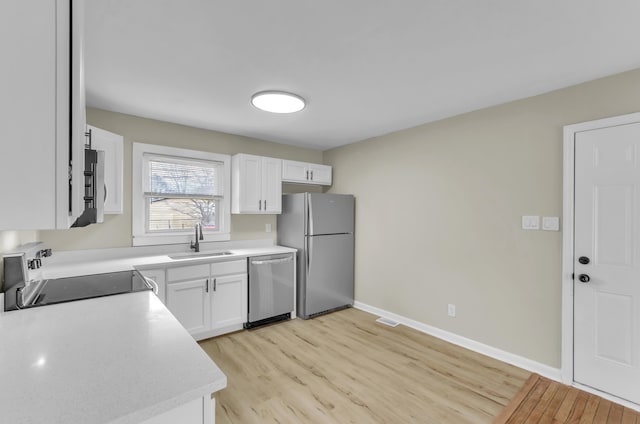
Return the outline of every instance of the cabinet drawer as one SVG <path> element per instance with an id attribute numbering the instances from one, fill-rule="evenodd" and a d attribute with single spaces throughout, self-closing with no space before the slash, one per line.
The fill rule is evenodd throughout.
<path id="1" fill-rule="evenodd" d="M 168 268 L 167 271 L 167 279 L 169 283 L 176 281 L 180 281 L 189 280 L 200 278 L 208 278 L 209 276 L 210 268 L 209 264 L 201 264 L 203 265 L 182 266 L 184 267 Z"/>
<path id="2" fill-rule="evenodd" d="M 246 260 L 238 260 L 236 261 L 220 262 L 211 264 L 211 274 L 215 276 L 216 275 L 232 274 L 247 273 L 247 265 Z"/>

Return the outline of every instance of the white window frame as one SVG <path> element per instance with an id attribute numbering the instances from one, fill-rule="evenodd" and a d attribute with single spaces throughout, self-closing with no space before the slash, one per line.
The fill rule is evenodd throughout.
<path id="1" fill-rule="evenodd" d="M 231 196 L 231 156 L 223 154 L 171 147 L 140 143 L 133 143 L 132 165 L 132 230 L 133 246 L 190 243 L 195 235 L 191 233 L 164 233 L 155 231 L 147 233 L 145 220 L 146 215 L 144 189 L 144 154 L 171 156 L 180 159 L 186 159 L 214 161 L 223 163 L 222 198 L 219 202 L 219 208 L 217 212 L 219 221 L 219 230 L 213 231 L 204 229 L 205 242 L 230 240 Z"/>

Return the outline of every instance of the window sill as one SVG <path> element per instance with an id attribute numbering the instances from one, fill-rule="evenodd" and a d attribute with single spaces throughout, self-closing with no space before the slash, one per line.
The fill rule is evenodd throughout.
<path id="1" fill-rule="evenodd" d="M 174 235 L 159 234 L 157 235 L 133 235 L 133 247 L 138 246 L 162 245 L 171 244 L 180 244 L 189 243 L 194 241 L 194 235 L 184 235 L 186 234 Z M 231 239 L 230 233 L 222 233 L 208 234 L 204 233 L 205 240 L 202 242 L 223 241 L 227 241 Z"/>

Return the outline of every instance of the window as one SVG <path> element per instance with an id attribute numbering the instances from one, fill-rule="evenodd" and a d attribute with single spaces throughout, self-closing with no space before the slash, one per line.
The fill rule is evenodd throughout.
<path id="1" fill-rule="evenodd" d="M 153 145 L 134 143 L 133 150 L 134 171 L 133 176 L 133 245 L 163 244 L 188 242 L 193 239 L 194 227 L 198 223 L 202 225 L 206 241 L 228 240 L 230 236 L 229 231 L 230 209 L 229 205 L 230 173 L 230 157 L 226 155 Z"/>
<path id="2" fill-rule="evenodd" d="M 147 232 L 175 232 L 193 228 L 195 224 L 200 223 L 205 229 L 217 231 L 219 227 L 218 220 L 219 201 L 223 198 L 223 192 L 219 183 L 224 166 L 222 162 L 212 162 L 188 160 L 150 154 L 143 154 L 144 172 L 144 191 L 146 214 L 145 226 Z"/>

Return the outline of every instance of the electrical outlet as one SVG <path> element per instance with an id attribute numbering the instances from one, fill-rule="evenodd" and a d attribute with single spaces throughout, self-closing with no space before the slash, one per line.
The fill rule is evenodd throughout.
<path id="1" fill-rule="evenodd" d="M 540 217 L 538 216 L 522 216 L 522 229 L 527 230 L 538 230 L 540 227 Z"/>
<path id="2" fill-rule="evenodd" d="M 265 232 L 270 233 L 272 231 L 272 227 L 270 223 L 266 223 L 265 226 Z"/>
<path id="3" fill-rule="evenodd" d="M 448 316 L 453 317 L 457 316 L 456 315 L 456 308 L 455 304 L 448 304 Z"/>
<path id="4" fill-rule="evenodd" d="M 559 231 L 560 228 L 560 224 L 559 217 L 543 217 L 542 220 L 542 229 L 546 231 Z"/>

